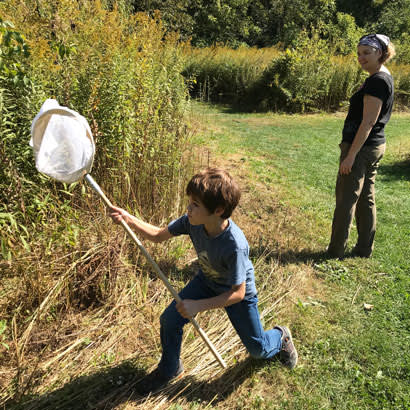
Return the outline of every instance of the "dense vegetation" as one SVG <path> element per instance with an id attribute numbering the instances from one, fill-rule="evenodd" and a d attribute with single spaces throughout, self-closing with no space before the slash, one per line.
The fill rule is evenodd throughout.
<path id="1" fill-rule="evenodd" d="M 234 50 L 219 46 L 204 48 L 187 48 L 184 54 L 186 60 L 183 73 L 189 80 L 191 95 L 204 101 L 231 104 L 234 109 L 250 111 L 280 111 L 285 112 L 332 111 L 343 109 L 354 91 L 362 84 L 366 75 L 357 63 L 354 55 L 344 56 L 336 55 L 331 44 L 321 38 L 317 31 L 310 34 L 302 30 L 293 46 L 283 51 L 275 47 L 260 49 L 242 47 Z M 393 62 L 387 66 L 394 76 L 396 108 L 403 109 L 410 104 L 410 64 L 397 64 Z"/>
<path id="2" fill-rule="evenodd" d="M 25 343 L 20 343 L 27 322 L 46 323 L 51 317 L 39 317 L 39 308 L 44 300 L 49 300 L 54 323 L 60 323 L 64 315 L 72 310 L 104 305 L 116 300 L 116 292 L 135 282 L 135 275 L 131 272 L 120 281 L 117 270 L 111 271 L 102 261 L 109 261 L 116 254 L 108 245 L 102 253 L 98 251 L 101 240 L 112 237 L 99 215 L 98 203 L 82 182 L 68 186 L 54 182 L 37 172 L 29 144 L 31 122 L 46 98 L 55 98 L 62 104 L 79 112 L 87 118 L 96 142 L 97 152 L 92 173 L 113 200 L 156 221 L 180 212 L 178 200 L 185 172 L 181 165 L 186 148 L 187 129 L 183 121 L 187 99 L 186 85 L 182 76 L 182 59 L 176 36 L 165 32 L 160 20 L 143 14 L 132 14 L 121 4 L 110 9 L 98 1 L 83 1 L 79 3 L 66 0 L 27 2 L 12 1 L 0 2 L 0 215 L 1 242 L 0 362 L 22 369 Z M 14 373 L 16 391 L 2 391 L 2 396 L 16 394 L 21 387 L 21 381 Z M 88 278 L 89 268 L 95 273 Z M 67 270 L 67 263 L 74 268 Z M 49 294 L 52 288 L 54 297 Z"/>
<path id="3" fill-rule="evenodd" d="M 33 9 L 26 3 L 9 1 L 0 5 L 4 19 L 0 20 L 2 59 L 0 77 L 1 133 L 0 148 L 3 165 L 1 169 L 1 220 L 3 225 L 2 250 L 10 249 L 7 243 L 19 237 L 28 241 L 31 235 L 26 224 L 35 221 L 41 225 L 50 215 L 47 200 L 38 196 L 44 183 L 64 202 L 73 195 L 77 198 L 78 189 L 71 186 L 68 194 L 59 194 L 60 186 L 55 187 L 37 174 L 28 145 L 31 122 L 45 98 L 54 97 L 62 104 L 78 111 L 88 119 L 98 146 L 98 153 L 93 172 L 100 181 L 109 180 L 109 193 L 130 203 L 134 202 L 150 213 L 160 212 L 159 202 L 174 196 L 177 191 L 180 158 L 186 132 L 182 121 L 186 99 L 186 88 L 180 73 L 182 69 L 181 54 L 173 35 L 166 36 L 159 20 L 142 15 L 130 15 L 118 8 L 108 11 L 98 2 L 86 2 L 80 7 L 68 1 L 37 2 L 38 7 Z M 9 258 L 9 251 L 5 251 L 4 257 Z"/>
<path id="4" fill-rule="evenodd" d="M 157 322 L 160 311 L 167 302 L 162 286 L 157 285 L 138 254 L 104 217 L 104 209 L 83 182 L 67 185 L 52 181 L 36 171 L 29 143 L 31 122 L 44 100 L 51 97 L 84 115 L 90 124 L 97 146 L 93 175 L 113 201 L 155 223 L 164 223 L 183 210 L 183 187 L 197 153 L 190 144 L 192 127 L 187 119 L 188 93 L 203 100 L 228 102 L 236 109 L 302 112 L 322 110 L 333 111 L 344 107 L 352 91 L 360 85 L 364 75 L 356 64 L 353 54 L 357 39 L 366 31 L 381 31 L 391 36 L 397 47 L 396 63 L 389 65 L 395 77 L 397 107 L 408 107 L 410 100 L 410 0 L 374 1 L 323 0 L 297 1 L 273 0 L 152 1 L 110 0 L 9 0 L 0 2 L 0 364 L 0 404 L 25 397 L 33 392 L 40 395 L 72 378 L 121 361 L 120 351 L 145 351 L 139 365 L 146 368 L 158 353 L 149 320 Z M 177 272 L 176 281 L 183 282 L 184 273 L 176 266 L 187 250 L 186 244 L 171 244 L 150 249 L 170 271 Z M 140 335 L 132 334 L 136 323 L 146 330 Z M 121 347 L 112 354 L 112 347 L 118 343 Z M 196 167 L 209 162 L 209 158 L 197 163 Z M 150 348 L 140 348 L 148 339 Z M 261 256 L 263 269 L 270 270 Z M 49 377 L 48 368 L 56 365 Z"/>
<path id="5" fill-rule="evenodd" d="M 208 46 L 219 43 L 235 47 L 242 45 L 268 47 L 280 43 L 287 47 L 297 38 L 301 29 L 321 28 L 325 39 L 337 45 L 342 53 L 351 52 L 351 47 L 356 44 L 357 34 L 365 31 L 374 32 L 382 32 L 392 37 L 402 50 L 403 55 L 409 58 L 410 0 L 365 0 L 361 1 L 351 0 L 228 0 L 193 1 L 183 0 L 132 0 L 134 10 L 152 13 L 156 10 L 160 10 L 168 30 L 178 30 L 184 38 L 191 38 L 195 46 Z"/>
<path id="6" fill-rule="evenodd" d="M 366 32 L 381 32 L 391 36 L 396 48 L 395 65 L 391 66 L 396 82 L 396 102 L 399 107 L 408 106 L 410 93 L 410 36 L 410 0 L 380 1 L 365 1 L 361 2 L 328 0 L 292 1 L 277 0 L 261 1 L 238 0 L 188 1 L 183 0 L 149 1 L 132 1 L 133 9 L 153 14 L 158 9 L 168 30 L 177 30 L 183 39 L 190 39 L 194 49 L 187 50 L 184 74 L 189 82 L 191 95 L 207 101 L 229 103 L 237 109 L 248 110 L 268 110 L 297 112 L 340 109 L 345 105 L 353 90 L 359 87 L 365 76 L 355 62 L 354 54 L 358 39 Z M 235 48 L 237 52 L 231 51 L 226 48 Z M 264 59 L 258 58 L 263 53 Z"/>

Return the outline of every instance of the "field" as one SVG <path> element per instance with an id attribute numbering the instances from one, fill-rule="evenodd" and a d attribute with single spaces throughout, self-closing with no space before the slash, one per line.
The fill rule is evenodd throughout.
<path id="1" fill-rule="evenodd" d="M 256 269 L 261 311 L 266 328 L 282 323 L 291 327 L 300 355 L 300 365 L 291 373 L 276 362 L 268 363 L 250 360 L 221 311 L 200 314 L 198 320 L 229 364 L 226 371 L 219 369 L 191 327 L 187 327 L 182 356 L 186 370 L 186 377 L 154 396 L 140 397 L 134 387 L 137 382 L 154 367 L 160 354 L 158 319 L 169 298 L 162 284 L 150 273 L 134 264 L 135 252 L 128 257 L 123 235 L 99 218 L 99 232 L 105 232 L 104 242 L 84 256 L 84 260 L 100 253 L 108 259 L 111 271 L 117 271 L 118 291 L 114 303 L 85 310 L 72 309 L 70 316 L 55 325 L 52 315 L 59 316 L 47 305 L 57 294 L 54 287 L 40 306 L 40 313 L 47 319 L 36 322 L 35 314 L 23 337 L 15 338 L 19 373 L 11 380 L 14 368 L 3 367 L 3 399 L 17 390 L 14 401 L 7 401 L 7 408 L 24 409 L 146 408 L 169 409 L 407 409 L 409 401 L 409 331 L 410 207 L 408 200 L 409 178 L 409 114 L 394 114 L 387 130 L 389 144 L 377 180 L 378 228 L 373 259 L 347 258 L 341 261 L 326 259 L 323 254 L 328 239 L 334 202 L 333 192 L 337 165 L 339 136 L 344 114 L 287 115 L 271 114 L 236 114 L 222 107 L 192 103 L 190 117 L 197 166 L 216 165 L 228 168 L 238 179 L 243 191 L 243 198 L 234 218 L 244 230 L 249 240 Z M 150 248 L 176 287 L 182 286 L 190 271 L 193 254 L 188 242 L 178 239 L 165 249 Z M 138 269 L 136 280 L 121 289 L 125 271 L 131 276 Z M 353 228 L 350 245 L 354 241 L 355 233 Z"/>
<path id="2" fill-rule="evenodd" d="M 290 296 L 291 307 L 287 317 L 296 334 L 301 355 L 301 366 L 293 374 L 285 374 L 284 370 L 266 368 L 255 375 L 260 381 L 252 392 L 254 408 L 317 408 L 354 409 L 409 408 L 409 358 L 407 354 L 409 343 L 409 248 L 405 245 L 410 239 L 410 213 L 406 198 L 409 185 L 409 168 L 408 115 L 396 113 L 388 127 L 388 149 L 381 165 L 377 182 L 378 226 L 375 252 L 373 259 L 347 258 L 342 261 L 324 259 L 322 252 L 328 241 L 334 201 L 333 189 L 337 170 L 338 145 L 343 114 L 298 116 L 255 114 L 235 114 L 223 109 L 206 108 L 203 117 L 209 128 L 203 132 L 200 141 L 216 153 L 214 160 L 236 158 L 232 171 L 245 170 L 247 191 L 255 183 L 269 193 L 270 201 L 267 205 L 259 196 L 261 189 L 252 191 L 253 198 L 248 199 L 254 209 L 244 208 L 244 212 L 253 213 L 252 221 L 244 229 L 249 232 L 254 224 L 260 228 L 260 241 L 272 241 L 269 246 L 278 262 L 279 269 L 313 271 L 309 284 L 315 290 L 305 289 L 304 299 Z M 350 243 L 354 245 L 355 233 L 353 228 Z M 366 310 L 364 303 L 372 305 L 371 310 Z M 268 234 L 276 230 L 273 238 Z M 282 231 L 274 226 L 281 225 Z"/>
<path id="3" fill-rule="evenodd" d="M 340 14 L 337 2 L 314 1 L 303 20 L 293 19 L 293 9 L 302 18 L 302 2 L 275 8 L 287 12 L 274 24 L 272 10 L 254 1 L 257 25 L 249 27 L 247 2 L 228 1 L 243 10 L 236 21 L 218 2 L 198 2 L 193 7 L 176 2 L 161 2 L 188 9 L 201 20 L 217 4 L 219 18 L 206 17 L 206 34 L 186 13 L 176 26 L 189 30 L 205 48 L 193 47 L 172 30 L 165 15 L 146 12 L 158 2 L 133 2 L 126 0 L 41 0 L 33 1 L 9 0 L 0 6 L 0 409 L 24 410 L 123 409 L 409 409 L 409 336 L 410 206 L 408 198 L 410 174 L 410 64 L 409 34 L 400 28 L 408 9 L 396 14 L 397 2 L 378 2 L 370 8 L 384 10 L 378 22 L 366 8 L 366 26 L 357 26 L 352 14 Z M 251 360 L 221 309 L 199 314 L 197 319 L 229 366 L 222 371 L 190 325 L 185 328 L 182 357 L 186 377 L 153 396 L 139 395 L 138 384 L 156 366 L 160 357 L 159 317 L 172 298 L 133 242 L 107 216 L 104 204 L 83 180 L 67 186 L 38 173 L 29 143 L 31 122 L 45 99 L 50 97 L 82 114 L 88 121 L 97 146 L 92 175 L 113 202 L 153 224 L 163 226 L 186 209 L 185 185 L 193 172 L 210 164 L 228 168 L 242 186 L 243 198 L 233 217 L 247 235 L 255 268 L 261 315 L 266 329 L 282 323 L 291 327 L 300 355 L 300 365 L 291 373 L 277 363 Z M 329 260 L 324 255 L 330 232 L 341 128 L 349 98 L 367 75 L 358 67 L 355 46 L 365 27 L 384 27 L 385 21 L 395 30 L 396 58 L 388 66 L 395 80 L 395 113 L 387 128 L 388 148 L 377 179 L 378 227 L 373 259 Z M 176 238 L 161 244 L 143 243 L 177 290 L 197 271 L 196 257 L 188 238 Z M 228 34 L 232 22 L 242 35 L 231 37 L 232 43 L 214 43 L 215 23 Z M 263 15 L 269 32 L 283 26 L 274 37 L 258 30 Z M 266 48 L 247 47 L 242 36 L 248 30 L 253 42 Z M 348 248 L 354 244 L 356 234 L 353 228 Z"/>

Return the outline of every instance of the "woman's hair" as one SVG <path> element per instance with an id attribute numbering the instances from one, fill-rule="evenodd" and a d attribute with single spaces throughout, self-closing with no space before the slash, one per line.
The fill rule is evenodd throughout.
<path id="1" fill-rule="evenodd" d="M 387 62 L 392 59 L 395 55 L 395 48 L 393 44 L 393 43 L 390 42 L 385 50 L 382 51 L 382 54 L 380 58 L 379 57 L 379 62 L 383 64 Z"/>
<path id="2" fill-rule="evenodd" d="M 186 190 L 186 194 L 195 198 L 201 202 L 210 213 L 213 213 L 218 207 L 223 208 L 224 211 L 220 218 L 226 219 L 229 218 L 239 202 L 241 194 L 239 187 L 226 170 L 215 168 L 207 168 L 192 177 L 187 186 Z"/>

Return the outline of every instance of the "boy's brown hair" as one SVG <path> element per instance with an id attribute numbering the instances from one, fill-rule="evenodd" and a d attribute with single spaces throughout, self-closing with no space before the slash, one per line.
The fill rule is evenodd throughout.
<path id="1" fill-rule="evenodd" d="M 228 219 L 239 202 L 241 194 L 239 187 L 227 171 L 219 168 L 208 168 L 194 175 L 189 182 L 186 189 L 186 194 L 195 198 L 201 202 L 207 209 L 211 214 L 219 207 L 224 209 L 224 211 L 220 218 Z"/>

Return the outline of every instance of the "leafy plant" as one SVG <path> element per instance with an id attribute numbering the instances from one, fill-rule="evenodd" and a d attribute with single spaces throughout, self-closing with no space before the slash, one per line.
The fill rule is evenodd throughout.
<path id="1" fill-rule="evenodd" d="M 0 75 L 8 78 L 15 84 L 23 81 L 27 86 L 29 80 L 25 73 L 25 68 L 23 64 L 20 60 L 29 57 L 30 54 L 28 45 L 25 40 L 25 38 L 20 32 L 13 30 L 14 26 L 10 21 L 4 21 L 0 16 Z"/>

